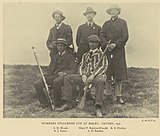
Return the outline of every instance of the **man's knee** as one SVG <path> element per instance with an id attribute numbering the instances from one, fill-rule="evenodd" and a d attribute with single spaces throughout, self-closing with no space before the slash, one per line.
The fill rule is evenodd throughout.
<path id="1" fill-rule="evenodd" d="M 99 85 L 100 82 L 100 84 L 104 84 L 106 81 L 105 77 L 103 75 L 98 75 L 100 76 L 97 76 L 96 81 Z"/>
<path id="2" fill-rule="evenodd" d="M 43 83 L 41 79 L 38 80 L 34 82 L 34 86 L 35 88 L 43 85 Z"/>
<path id="3" fill-rule="evenodd" d="M 64 77 L 64 81 L 68 81 L 72 80 L 74 75 L 68 75 Z"/>
<path id="4" fill-rule="evenodd" d="M 64 79 L 64 77 L 60 77 L 56 78 L 53 82 L 53 86 L 57 86 L 61 85 Z"/>

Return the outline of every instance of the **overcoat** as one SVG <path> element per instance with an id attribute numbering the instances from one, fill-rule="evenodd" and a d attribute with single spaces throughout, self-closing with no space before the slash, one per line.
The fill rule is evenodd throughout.
<path id="1" fill-rule="evenodd" d="M 101 32 L 100 37 L 102 43 L 101 44 L 102 49 L 103 51 L 105 47 L 107 43 L 107 42 L 114 43 L 116 44 L 116 48 L 112 51 L 111 52 L 107 50 L 108 66 L 107 71 L 107 75 L 108 79 L 110 79 L 112 75 L 116 80 L 123 80 L 127 79 L 127 68 L 125 54 L 125 47 L 126 43 L 128 40 L 128 29 L 127 24 L 125 20 L 117 17 L 114 21 L 111 19 L 107 21 L 103 24 Z"/>
<path id="2" fill-rule="evenodd" d="M 53 26 L 50 30 L 48 38 L 46 43 L 48 48 L 51 52 L 50 55 L 51 57 L 56 54 L 58 53 L 56 45 L 53 49 L 52 48 L 51 50 L 50 45 L 54 45 L 56 42 L 58 38 L 62 38 L 67 40 L 67 44 L 69 49 L 69 46 L 73 43 L 72 30 L 70 26 L 63 23 L 62 24 L 58 30 L 56 27 L 57 26 Z"/>
<path id="3" fill-rule="evenodd" d="M 98 25 L 94 23 L 93 23 L 91 27 L 86 23 L 81 25 L 78 27 L 78 28 L 76 36 L 76 43 L 78 47 L 77 56 L 80 61 L 81 61 L 82 55 L 87 52 L 89 51 L 88 38 L 89 36 L 93 34 L 98 36 L 99 37 L 100 35 L 101 27 Z"/>

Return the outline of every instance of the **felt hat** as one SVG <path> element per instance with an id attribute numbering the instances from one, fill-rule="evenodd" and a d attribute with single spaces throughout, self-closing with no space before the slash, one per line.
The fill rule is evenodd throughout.
<path id="1" fill-rule="evenodd" d="M 95 11 L 94 11 L 92 7 L 87 7 L 85 13 L 84 11 L 83 15 L 86 16 L 86 14 L 90 13 L 94 13 L 96 16 L 97 12 Z"/>
<path id="2" fill-rule="evenodd" d="M 55 10 L 52 14 L 53 19 L 56 13 L 57 14 L 61 15 L 63 21 L 65 18 L 65 16 L 64 16 L 62 11 L 58 10 L 56 10 L 56 12 Z"/>
<path id="3" fill-rule="evenodd" d="M 121 13 L 121 9 L 117 4 L 114 4 L 110 5 L 110 6 L 106 11 L 110 16 L 110 11 L 113 9 L 119 10 L 117 11 L 119 12 L 118 15 Z"/>
<path id="4" fill-rule="evenodd" d="M 65 45 L 67 45 L 67 40 L 62 38 L 58 38 L 56 42 L 56 44 L 61 43 Z"/>
<path id="5" fill-rule="evenodd" d="M 91 35 L 88 37 L 88 41 L 100 42 L 100 38 L 96 35 Z"/>

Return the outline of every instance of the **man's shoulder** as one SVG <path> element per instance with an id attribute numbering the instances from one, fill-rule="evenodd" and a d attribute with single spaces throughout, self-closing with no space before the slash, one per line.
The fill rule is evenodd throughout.
<path id="1" fill-rule="evenodd" d="M 93 24 L 100 29 L 101 29 L 101 26 L 95 23 Z"/>
<path id="2" fill-rule="evenodd" d="M 126 20 L 122 18 L 118 18 L 120 22 L 121 21 L 126 22 Z"/>
<path id="3" fill-rule="evenodd" d="M 95 54 L 102 54 L 102 51 L 98 49 L 98 50 L 95 51 Z"/>
<path id="4" fill-rule="evenodd" d="M 74 56 L 71 54 L 67 52 L 65 54 L 65 58 L 68 59 L 74 59 Z"/>
<path id="5" fill-rule="evenodd" d="M 86 27 L 86 23 L 82 24 L 77 28 L 81 29 L 85 27 Z"/>
<path id="6" fill-rule="evenodd" d="M 54 31 L 56 27 L 55 26 L 55 25 L 51 27 L 50 30 L 50 31 Z"/>
<path id="7" fill-rule="evenodd" d="M 62 22 L 62 26 L 67 28 L 71 28 L 71 26 L 67 24 L 63 23 Z"/>

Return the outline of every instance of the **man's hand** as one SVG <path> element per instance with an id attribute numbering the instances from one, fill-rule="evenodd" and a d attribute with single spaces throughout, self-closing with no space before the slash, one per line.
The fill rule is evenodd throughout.
<path id="1" fill-rule="evenodd" d="M 95 75 L 93 74 L 92 74 L 88 77 L 87 82 L 92 82 L 94 79 Z"/>
<path id="2" fill-rule="evenodd" d="M 48 76 L 51 75 L 47 72 L 43 73 L 44 76 Z"/>
<path id="3" fill-rule="evenodd" d="M 109 51 L 113 51 L 115 49 L 116 45 L 115 43 L 112 43 L 108 45 L 108 49 Z"/>
<path id="4" fill-rule="evenodd" d="M 64 72 L 59 72 L 58 75 L 62 77 L 62 76 L 66 76 L 67 74 Z"/>
<path id="5" fill-rule="evenodd" d="M 87 76 L 86 75 L 82 75 L 82 80 L 85 85 L 87 84 Z"/>

